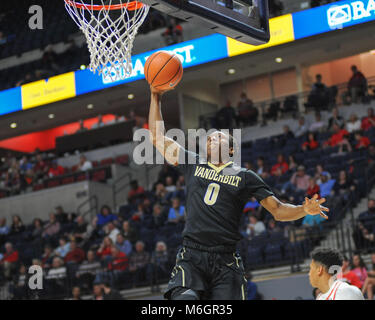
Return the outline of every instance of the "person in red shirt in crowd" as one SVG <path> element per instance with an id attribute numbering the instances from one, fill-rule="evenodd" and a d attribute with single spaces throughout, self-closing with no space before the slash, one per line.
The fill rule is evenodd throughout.
<path id="1" fill-rule="evenodd" d="M 67 263 L 76 263 L 78 264 L 85 260 L 85 253 L 82 249 L 78 247 L 76 241 L 72 240 L 71 242 L 70 240 L 70 250 L 65 257 L 64 260 Z"/>
<path id="2" fill-rule="evenodd" d="M 181 26 L 177 21 L 176 19 L 172 18 L 169 25 L 166 30 L 162 33 L 162 35 L 165 39 L 166 45 L 170 45 L 182 42 L 183 40 L 183 30 Z"/>
<path id="3" fill-rule="evenodd" d="M 324 142 L 323 147 L 331 147 L 340 146 L 341 149 L 343 146 L 347 146 L 349 153 L 351 150 L 351 146 L 349 142 L 346 137 L 346 136 L 350 135 L 348 131 L 344 129 L 341 129 L 337 124 L 333 124 L 333 134 L 328 140 Z"/>
<path id="4" fill-rule="evenodd" d="M 55 177 L 61 175 L 63 175 L 65 173 L 65 169 L 60 165 L 58 165 L 57 160 L 53 160 L 52 164 L 48 172 L 48 175 L 50 178 Z"/>
<path id="5" fill-rule="evenodd" d="M 12 243 L 8 242 L 6 243 L 5 244 L 5 252 L 0 261 L 0 267 L 2 270 L 6 279 L 10 279 L 14 270 L 19 259 L 19 256 L 18 251 L 13 249 L 13 247 Z"/>
<path id="6" fill-rule="evenodd" d="M 319 186 L 316 182 L 316 179 L 314 177 L 310 177 L 309 180 L 309 186 L 307 190 L 306 191 L 306 196 L 311 197 L 312 197 L 316 194 L 318 194 L 318 199 L 320 199 L 320 194 L 319 196 L 320 191 L 320 187 Z"/>
<path id="7" fill-rule="evenodd" d="M 363 136 L 361 132 L 356 132 L 355 135 L 355 139 L 357 142 L 357 144 L 355 146 L 356 149 L 367 148 L 371 143 L 368 137 L 364 136 Z"/>
<path id="8" fill-rule="evenodd" d="M 362 285 L 360 280 L 358 276 L 353 272 L 350 269 L 350 263 L 349 259 L 345 256 L 343 258 L 342 272 L 338 274 L 337 278 L 343 281 L 349 283 L 347 284 L 353 285 L 361 289 Z"/>
<path id="9" fill-rule="evenodd" d="M 282 170 L 282 174 L 286 173 L 288 171 L 289 167 L 288 163 L 286 162 L 284 157 L 282 154 L 278 154 L 277 157 L 277 162 L 271 169 L 271 173 L 272 175 L 276 175 L 276 171 L 280 168 Z"/>
<path id="10" fill-rule="evenodd" d="M 112 253 L 113 242 L 112 241 L 109 237 L 105 237 L 101 245 L 97 251 L 96 253 L 98 257 L 103 260 L 108 259 L 109 259 Z"/>
<path id="11" fill-rule="evenodd" d="M 302 144 L 302 149 L 303 151 L 310 150 L 314 150 L 314 149 L 318 148 L 319 144 L 316 140 L 315 134 L 310 132 L 309 134 L 308 132 L 308 140 Z"/>
<path id="12" fill-rule="evenodd" d="M 130 183 L 131 189 L 128 194 L 128 202 L 132 204 L 136 202 L 137 199 L 142 198 L 143 198 L 145 191 L 143 187 L 139 186 L 138 185 L 138 181 L 136 180 L 132 180 Z"/>
<path id="13" fill-rule="evenodd" d="M 374 110 L 373 108 L 369 108 L 368 111 L 368 116 L 363 118 L 362 120 L 361 127 L 362 130 L 366 131 L 373 127 L 375 127 L 375 117 Z"/>
<path id="14" fill-rule="evenodd" d="M 348 83 L 347 90 L 348 91 L 343 94 L 343 100 L 345 104 L 349 104 L 348 98 L 350 98 L 350 103 L 357 102 L 359 101 L 359 98 L 363 97 L 366 95 L 367 87 L 367 81 L 364 75 L 358 70 L 357 66 L 353 65 L 352 64 L 351 69 L 353 74 Z"/>
<path id="15" fill-rule="evenodd" d="M 33 172 L 34 171 L 37 178 L 37 179 L 44 178 L 47 174 L 49 169 L 48 165 L 42 158 L 41 154 L 37 154 L 36 157 L 36 162 L 33 168 Z"/>
<path id="16" fill-rule="evenodd" d="M 126 271 L 128 268 L 128 258 L 126 254 L 118 249 L 115 245 L 111 248 L 112 262 L 111 260 L 108 264 L 108 270 Z"/>

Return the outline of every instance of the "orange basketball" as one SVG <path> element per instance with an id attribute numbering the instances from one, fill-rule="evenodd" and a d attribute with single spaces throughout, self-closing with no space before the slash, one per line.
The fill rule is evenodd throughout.
<path id="1" fill-rule="evenodd" d="M 144 71 L 145 77 L 149 84 L 155 88 L 164 90 L 173 88 L 179 83 L 182 77 L 183 73 L 183 69 L 182 64 L 180 60 L 176 54 L 165 51 L 159 51 L 152 54 L 147 60 L 145 64 Z"/>

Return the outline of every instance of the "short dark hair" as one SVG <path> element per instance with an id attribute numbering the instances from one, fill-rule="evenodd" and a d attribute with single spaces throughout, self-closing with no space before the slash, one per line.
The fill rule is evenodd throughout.
<path id="1" fill-rule="evenodd" d="M 343 258 L 341 254 L 338 250 L 334 249 L 326 248 L 315 248 L 311 253 L 311 257 L 315 262 L 319 263 L 324 266 L 324 267 L 327 271 L 328 272 L 332 266 L 339 266 L 341 267 L 343 262 Z"/>

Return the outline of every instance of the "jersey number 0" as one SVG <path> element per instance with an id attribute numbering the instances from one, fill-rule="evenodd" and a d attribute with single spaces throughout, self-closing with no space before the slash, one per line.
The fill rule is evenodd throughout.
<path id="1" fill-rule="evenodd" d="M 216 183 L 210 183 L 207 188 L 204 198 L 204 202 L 208 205 L 212 205 L 215 204 L 217 199 L 220 188 L 220 185 Z"/>

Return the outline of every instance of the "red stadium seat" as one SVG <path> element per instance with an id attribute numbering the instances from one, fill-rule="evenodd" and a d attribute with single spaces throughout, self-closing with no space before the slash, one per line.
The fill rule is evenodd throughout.
<path id="1" fill-rule="evenodd" d="M 100 165 L 104 166 L 105 165 L 109 165 L 113 163 L 113 161 L 114 163 L 113 158 L 104 158 L 106 159 L 103 159 L 100 161 Z"/>
<path id="2" fill-rule="evenodd" d="M 115 163 L 123 165 L 128 165 L 129 163 L 129 158 L 128 154 L 124 154 L 126 155 L 121 155 L 116 157 L 115 159 Z"/>
<path id="3" fill-rule="evenodd" d="M 61 184 L 63 185 L 73 183 L 75 182 L 75 177 L 73 176 L 68 176 L 70 177 L 66 177 L 62 179 Z"/>

